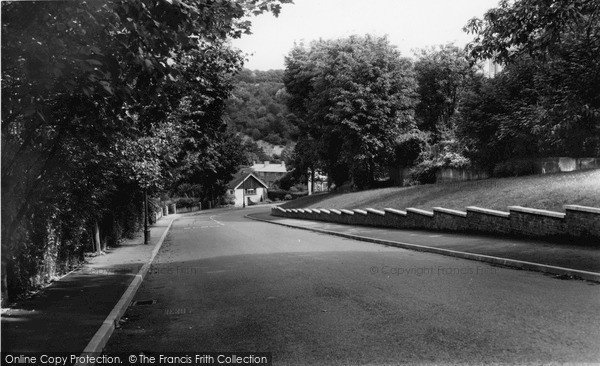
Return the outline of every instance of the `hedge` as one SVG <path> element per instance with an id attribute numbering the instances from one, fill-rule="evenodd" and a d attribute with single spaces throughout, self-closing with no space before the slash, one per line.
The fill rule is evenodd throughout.
<path id="1" fill-rule="evenodd" d="M 308 192 L 294 192 L 283 190 L 269 190 L 268 193 L 268 197 L 271 201 L 275 201 L 277 200 L 282 201 L 284 200 L 295 199 L 309 195 L 308 194 Z"/>

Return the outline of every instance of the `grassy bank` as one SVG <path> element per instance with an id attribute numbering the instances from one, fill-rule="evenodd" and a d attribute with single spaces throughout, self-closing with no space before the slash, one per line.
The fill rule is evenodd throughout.
<path id="1" fill-rule="evenodd" d="M 307 197 L 288 202 L 281 207 L 288 208 L 310 207 L 315 208 L 383 208 L 387 207 L 401 209 L 412 207 L 427 209 L 438 206 L 453 209 L 463 210 L 467 206 L 477 206 L 505 211 L 507 206 L 515 205 L 563 212 L 563 204 L 572 204 L 596 207 L 600 207 L 600 169 L 593 170 L 509 178 L 498 178 L 476 181 L 450 183 L 404 187 L 398 187 L 339 194 L 324 194 Z"/>

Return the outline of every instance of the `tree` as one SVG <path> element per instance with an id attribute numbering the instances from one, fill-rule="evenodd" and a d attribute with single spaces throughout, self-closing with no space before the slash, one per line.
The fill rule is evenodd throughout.
<path id="1" fill-rule="evenodd" d="M 465 94 L 471 86 L 476 76 L 476 68 L 466 52 L 453 45 L 449 44 L 440 47 L 421 50 L 417 55 L 418 59 L 415 63 L 415 69 L 418 86 L 417 91 L 420 98 L 416 108 L 416 117 L 419 128 L 424 131 L 434 132 L 433 139 L 438 139 L 442 128 L 453 128 L 451 120 L 459 108 Z"/>
<path id="2" fill-rule="evenodd" d="M 294 126 L 288 120 L 288 112 L 285 103 L 285 91 L 283 83 L 283 70 L 255 71 L 244 69 L 235 77 L 235 86 L 231 98 L 227 101 L 224 117 L 232 129 L 250 136 L 255 140 L 262 140 L 277 145 L 295 141 L 296 133 Z"/>
<path id="3" fill-rule="evenodd" d="M 316 155 L 317 160 L 336 185 L 340 185 L 350 178 L 359 188 L 370 186 L 375 180 L 379 172 L 393 152 L 393 144 L 400 132 L 413 124 L 416 85 L 410 61 L 401 57 L 399 52 L 384 38 L 353 36 L 345 39 L 313 42 L 308 50 L 301 45 L 294 47 L 286 59 L 285 84 L 288 95 L 288 108 L 296 115 L 300 132 L 298 145 L 302 146 L 302 139 Z"/>
<path id="4" fill-rule="evenodd" d="M 541 146 L 544 142 L 544 137 L 542 131 L 535 127 L 538 119 L 535 115 L 538 96 L 535 85 L 536 65 L 532 62 L 517 61 L 509 66 L 493 79 L 481 80 L 466 97 L 461 113 L 461 118 L 457 125 L 457 133 L 469 148 L 468 155 L 481 166 L 491 168 L 495 163 L 516 158 L 534 157 L 539 155 Z"/>
<path id="5" fill-rule="evenodd" d="M 108 216 L 115 217 L 120 207 L 115 202 L 132 207 L 126 214 L 139 215 L 139 208 L 132 202 L 139 199 L 140 185 L 160 185 L 154 173 L 168 178 L 167 170 L 175 163 L 170 159 L 179 151 L 190 151 L 180 146 L 166 154 L 162 154 L 171 146 L 171 134 L 164 132 L 175 129 L 167 120 L 181 104 L 182 95 L 173 92 L 185 75 L 194 74 L 198 92 L 194 101 L 213 120 L 220 111 L 212 101 L 229 92 L 230 84 L 221 81 L 222 75 L 240 67 L 241 57 L 227 48 L 226 39 L 249 31 L 251 23 L 242 17 L 271 10 L 276 15 L 286 0 L 257 0 L 215 3 L 207 0 L 177 1 L 156 1 L 133 0 L 108 2 L 2 2 L 2 301 L 7 300 L 7 287 L 15 291 L 26 289 L 29 279 L 38 269 L 38 261 L 54 248 L 69 262 L 73 254 L 81 250 L 90 223 Z M 189 129 L 179 129 L 182 144 L 190 137 Z M 187 61 L 191 58 L 203 68 L 194 70 Z"/>
<path id="6" fill-rule="evenodd" d="M 485 14 L 484 19 L 473 19 L 464 27 L 467 31 L 475 34 L 475 38 L 468 48 L 473 56 L 480 59 L 492 58 L 509 66 L 504 72 L 506 79 L 516 80 L 523 88 L 518 90 L 501 82 L 490 83 L 490 87 L 499 86 L 498 94 L 504 99 L 501 93 L 511 92 L 507 99 L 517 102 L 518 108 L 510 107 L 512 111 L 496 117 L 506 122 L 500 130 L 503 136 L 508 139 L 513 135 L 535 135 L 535 155 L 600 156 L 600 3 L 592 0 L 547 1 L 543 0 L 521 0 L 512 2 L 501 1 L 498 8 L 492 9 Z M 516 75 L 524 75 L 526 82 L 518 82 Z M 519 100 L 518 95 L 526 95 L 527 104 Z M 519 123 L 508 126 L 510 118 Z M 491 106 L 481 106 L 485 109 L 495 109 Z"/>

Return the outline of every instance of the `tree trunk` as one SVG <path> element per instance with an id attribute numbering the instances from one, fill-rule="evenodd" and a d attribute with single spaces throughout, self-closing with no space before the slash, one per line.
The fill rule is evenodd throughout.
<path id="1" fill-rule="evenodd" d="M 8 303 L 8 299 L 7 272 L 7 261 L 5 258 L 4 253 L 3 253 L 1 261 L 1 295 L 0 306 L 2 307 L 6 307 Z"/>
<path id="2" fill-rule="evenodd" d="M 94 222 L 94 246 L 98 255 L 100 255 L 102 250 L 101 245 L 100 238 L 100 234 L 98 224 L 97 222 Z"/>

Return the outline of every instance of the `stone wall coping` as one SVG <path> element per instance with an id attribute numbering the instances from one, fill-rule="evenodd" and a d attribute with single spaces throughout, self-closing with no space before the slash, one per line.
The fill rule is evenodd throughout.
<path id="1" fill-rule="evenodd" d="M 508 218 L 510 217 L 510 213 L 508 212 L 489 209 L 479 207 L 475 206 L 468 206 L 467 208 L 466 206 L 467 213 L 470 211 L 484 214 L 496 216 L 501 217 Z"/>
<path id="2" fill-rule="evenodd" d="M 294 213 L 298 213 L 298 209 L 292 209 L 291 211 Z"/>
<path id="3" fill-rule="evenodd" d="M 536 215 L 546 216 L 550 217 L 563 219 L 565 216 L 565 214 L 560 212 L 531 208 L 519 206 L 510 206 L 508 207 L 509 211 L 513 211 L 531 214 Z"/>
<path id="4" fill-rule="evenodd" d="M 467 213 L 465 211 L 461 211 L 457 210 L 449 209 L 441 207 L 433 207 L 433 211 L 434 213 L 439 212 L 447 214 L 456 216 L 465 217 L 467 216 Z"/>
<path id="5" fill-rule="evenodd" d="M 303 209 L 298 209 L 296 210 L 300 213 L 304 213 L 306 211 Z"/>
<path id="6" fill-rule="evenodd" d="M 360 209 L 353 209 L 354 212 L 362 215 L 367 215 L 368 213 L 367 211 Z"/>
<path id="7" fill-rule="evenodd" d="M 341 209 L 340 211 L 345 214 L 352 215 L 354 215 L 354 212 L 350 210 L 345 209 Z"/>
<path id="8" fill-rule="evenodd" d="M 384 216 L 385 214 L 385 212 L 383 211 L 371 208 L 366 208 L 365 210 L 369 213 L 375 214 L 377 215 Z"/>
<path id="9" fill-rule="evenodd" d="M 406 211 L 399 210 L 391 208 L 384 208 L 384 211 L 387 213 L 395 214 L 398 215 L 405 216 L 407 215 Z"/>
<path id="10" fill-rule="evenodd" d="M 406 212 L 408 213 L 409 212 L 420 215 L 431 217 L 433 217 L 433 212 L 420 209 L 416 208 L 406 208 Z"/>
<path id="11" fill-rule="evenodd" d="M 312 209 L 312 212 L 318 214 L 322 213 L 321 212 L 321 210 L 319 209 Z"/>
<path id="12" fill-rule="evenodd" d="M 331 209 L 330 211 L 335 214 L 340 215 L 342 214 L 342 212 L 336 209 Z"/>
<path id="13" fill-rule="evenodd" d="M 321 213 L 328 214 L 332 213 L 331 212 L 330 210 L 326 209 L 320 209 Z"/>
<path id="14" fill-rule="evenodd" d="M 600 208 L 586 206 L 576 205 L 564 205 L 564 209 L 567 210 L 585 212 L 589 213 L 600 214 Z"/>
<path id="15" fill-rule="evenodd" d="M 311 209 L 305 209 L 305 213 L 307 213 L 312 214 L 313 212 L 313 210 Z"/>

